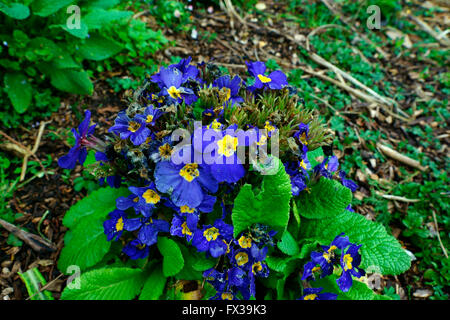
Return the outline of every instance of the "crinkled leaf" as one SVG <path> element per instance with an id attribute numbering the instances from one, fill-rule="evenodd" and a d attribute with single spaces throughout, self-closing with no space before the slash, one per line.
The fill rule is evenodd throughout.
<path id="1" fill-rule="evenodd" d="M 320 147 L 312 151 L 308 151 L 306 155 L 310 163 L 312 168 L 314 168 L 317 164 L 322 163 L 322 162 L 324 158 L 324 153 L 322 147 Z"/>
<path id="2" fill-rule="evenodd" d="M 287 226 L 289 218 L 291 191 L 291 186 L 290 179 L 285 170 L 283 165 L 279 159 L 273 158 L 274 164 L 273 170 L 264 175 L 260 193 L 255 194 L 250 184 L 244 184 L 235 200 L 232 215 L 232 220 L 234 228 L 234 236 L 236 237 L 243 231 L 255 223 L 260 223 L 271 227 L 278 232 L 278 236 L 282 235 Z"/>
<path id="3" fill-rule="evenodd" d="M 352 195 L 351 190 L 343 186 L 340 182 L 321 177 L 318 183 L 309 188 L 309 192 L 301 192 L 296 201 L 299 213 L 304 217 L 312 219 L 321 219 L 327 217 L 333 217 L 343 212 L 344 209 L 351 203 Z"/>
<path id="4" fill-rule="evenodd" d="M 93 85 L 86 71 L 82 70 L 80 71 L 69 69 L 54 69 L 49 71 L 51 79 L 51 84 L 56 88 L 62 91 L 79 94 L 92 94 L 93 90 Z"/>
<path id="5" fill-rule="evenodd" d="M 293 256 L 299 253 L 299 247 L 296 241 L 291 234 L 287 231 L 285 231 L 280 241 L 278 241 L 277 245 L 281 252 L 282 252 L 288 255 Z"/>
<path id="6" fill-rule="evenodd" d="M 165 237 L 158 237 L 157 245 L 159 250 L 163 257 L 163 272 L 166 277 L 173 276 L 180 272 L 183 268 L 184 262 L 183 256 L 180 248 L 177 243 L 173 240 Z"/>
<path id="7" fill-rule="evenodd" d="M 356 213 L 345 210 L 342 213 L 334 217 L 322 219 L 303 219 L 302 223 L 301 234 L 303 238 L 319 241 L 323 245 L 329 245 L 334 238 L 343 231 L 349 238 L 352 243 L 363 244 L 360 250 L 362 257 L 361 267 L 367 271 L 374 271 L 386 275 L 397 275 L 409 269 L 411 261 L 411 259 L 395 238 L 387 232 L 383 226 L 378 223 L 370 221 Z"/>
<path id="8" fill-rule="evenodd" d="M 110 10 L 105 10 L 100 8 L 96 8 L 83 17 L 84 21 L 90 29 L 99 29 L 113 22 L 127 18 L 129 18 L 133 13 L 132 11 Z"/>
<path id="9" fill-rule="evenodd" d="M 70 265 L 78 265 L 82 271 L 93 266 L 97 263 L 102 260 L 103 256 L 107 253 L 112 243 L 107 240 L 102 223 L 103 220 L 92 218 L 85 218 L 76 224 L 76 226 L 72 231 L 68 239 L 65 238 L 65 245 L 62 250 L 58 263 L 58 267 L 61 272 L 65 273 Z"/>
<path id="10" fill-rule="evenodd" d="M 130 300 L 136 297 L 140 290 L 144 282 L 142 270 L 129 268 L 103 268 L 81 273 L 80 281 L 80 289 L 66 287 L 61 296 L 61 300 Z"/>
<path id="11" fill-rule="evenodd" d="M 330 276 L 312 281 L 310 283 L 313 288 L 322 287 L 323 289 L 322 293 L 333 293 L 338 294 L 337 300 L 382 300 L 380 299 L 390 300 L 390 298 L 386 296 L 376 294 L 364 283 L 353 278 L 352 286 L 348 292 L 342 292 L 339 288 L 337 282 L 338 276 L 334 275 L 330 275 Z"/>
<path id="12" fill-rule="evenodd" d="M 71 207 L 69 211 L 65 215 L 63 221 L 64 225 L 70 228 L 74 228 L 79 223 L 86 218 L 102 219 L 106 219 L 108 213 L 116 209 L 116 199 L 122 196 L 126 196 L 130 193 L 127 188 L 120 188 L 118 189 L 107 187 L 94 191 Z"/>
<path id="13" fill-rule="evenodd" d="M 139 300 L 158 300 L 163 293 L 167 280 L 162 271 L 162 267 L 158 264 L 152 271 L 151 273 L 145 281 L 142 291 L 139 297 Z"/>

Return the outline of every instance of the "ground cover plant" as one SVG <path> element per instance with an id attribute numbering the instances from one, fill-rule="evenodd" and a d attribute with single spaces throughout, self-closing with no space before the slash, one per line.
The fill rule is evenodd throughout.
<path id="1" fill-rule="evenodd" d="M 90 124 L 96 124 L 94 135 L 108 144 L 120 140 L 120 134 L 109 132 L 121 110 L 130 109 L 131 104 L 144 102 L 138 91 L 158 93 L 160 89 L 151 80 L 151 76 L 168 66 L 192 56 L 191 65 L 199 69 L 198 76 L 205 81 L 201 84 L 185 83 L 183 88 L 196 90 L 227 74 L 242 80 L 238 96 L 245 100 L 238 105 L 251 106 L 249 87 L 254 84 L 246 63 L 262 60 L 267 68 L 265 78 L 278 69 L 287 76 L 288 86 L 270 97 L 255 99 L 259 106 L 275 101 L 297 99 L 297 108 L 311 115 L 326 133 L 323 145 L 308 144 L 307 158 L 311 165 L 307 176 L 293 174 L 292 165 L 284 167 L 294 186 L 302 188 L 306 180 L 308 188 L 290 197 L 287 231 L 294 240 L 279 232 L 272 236 L 260 265 L 269 267 L 267 278 L 261 273 L 246 284 L 248 291 L 230 286 L 236 298 L 244 298 L 241 291 L 255 294 L 256 299 L 334 298 L 341 299 L 448 299 L 449 286 L 448 151 L 448 44 L 445 21 L 449 8 L 443 1 L 273 1 L 112 1 L 115 5 L 104 9 L 132 12 L 129 16 L 92 32 L 121 44 L 125 48 L 105 60 L 74 59 L 89 76 L 93 85 L 93 95 L 68 94 L 53 87 L 45 74 L 25 75 L 33 87 L 32 103 L 22 115 L 13 111 L 8 91 L 1 93 L 3 120 L 10 122 L 0 124 L 0 266 L 0 299 L 49 299 L 74 298 L 79 281 L 77 270 L 70 262 L 81 259 L 81 275 L 110 268 L 128 268 L 130 279 L 140 276 L 143 283 L 153 278 L 160 299 L 206 299 L 216 296 L 223 275 L 237 265 L 231 249 L 239 250 L 240 244 L 234 241 L 229 253 L 215 259 L 198 250 L 191 241 L 162 230 L 158 237 L 174 241 L 181 251 L 184 267 L 174 276 L 164 275 L 164 244 L 152 244 L 145 259 L 132 259 L 122 250 L 141 232 L 123 230 L 121 237 L 108 242 L 103 225 L 116 206 L 116 198 L 130 194 L 129 186 L 146 186 L 136 179 L 145 170 L 124 174 L 124 163 L 97 162 L 94 151 L 88 151 L 85 163 L 69 170 L 59 167 L 58 162 L 75 145 L 76 139 L 71 131 L 83 122 L 86 110 L 90 110 Z M 329 234 L 302 233 L 319 220 L 301 214 L 301 200 L 320 203 L 324 199 L 309 198 L 305 193 L 324 183 L 314 166 L 329 158 L 340 165 L 329 181 L 343 188 L 339 170 L 346 173 L 344 179 L 354 181 L 358 187 L 349 201 L 356 217 L 382 228 L 410 259 L 412 265 L 397 275 L 374 265 L 365 265 L 365 246 L 349 231 L 344 230 Z M 224 222 L 233 227 L 233 204 L 250 184 L 255 201 L 244 198 L 246 204 L 259 202 L 271 176 L 260 172 L 265 166 L 253 168 L 254 163 L 244 163 L 245 175 L 236 183 L 221 182 L 218 192 L 207 194 L 216 198 L 214 211 L 200 213 L 197 229 L 211 225 L 226 212 Z M 348 238 L 352 244 L 362 245 L 357 252 L 363 257 L 359 267 L 362 277 L 353 276 L 350 291 L 343 292 L 336 281 L 342 276 L 341 251 L 336 249 L 334 273 L 322 278 L 311 256 L 326 253 L 320 245 L 332 247 L 331 242 L 344 231 L 337 241 Z M 266 117 L 280 134 L 278 159 L 285 164 L 294 157 L 290 147 L 301 146 L 293 134 L 301 128 L 286 130 L 289 124 L 281 123 L 281 108 L 259 115 L 253 106 L 248 114 L 236 111 L 222 114 L 223 131 L 233 123 L 246 130 L 251 123 L 263 131 Z M 194 131 L 189 123 L 202 120 L 205 126 L 211 120 L 202 117 L 203 109 L 211 103 L 221 105 L 196 93 L 197 101 L 175 107 L 183 112 L 174 114 L 169 107 L 149 128 L 161 141 L 162 131 L 174 132 L 175 125 Z M 92 257 L 72 256 L 71 251 L 81 239 L 70 244 L 79 223 L 63 218 L 92 207 L 101 198 L 106 198 L 104 211 L 96 223 Z M 4 35 L 12 38 L 12 30 L 22 30 L 32 39 L 36 31 L 23 25 L 66 18 L 67 5 L 48 17 L 35 16 L 35 1 L 16 1 L 30 8 L 30 16 L 23 20 L 6 18 Z M 172 224 L 173 216 L 185 216 L 164 205 L 171 192 L 160 192 L 155 184 L 155 190 L 162 198 L 151 217 Z M 44 29 L 39 35 L 60 44 L 69 41 L 82 45 L 87 39 L 78 39 L 64 29 Z M 133 167 L 142 153 L 148 158 L 149 149 L 135 146 L 130 139 L 123 147 L 137 150 L 137 155 L 122 155 Z M 367 9 L 371 5 L 379 6 L 381 15 L 380 27 L 367 27 L 373 12 Z M 215 260 L 213 275 L 219 282 L 203 275 L 205 266 L 193 262 Z M 213 76 L 205 80 L 201 62 L 218 67 Z M 130 282 L 127 290 L 136 290 L 135 299 L 155 299 L 155 295 L 147 296 Z M 131 208 L 124 210 L 127 218 L 145 217 Z M 121 188 L 112 188 L 119 180 L 107 174 L 119 169 Z M 150 159 L 149 176 L 153 182 L 156 164 Z M 173 126 L 161 131 L 160 124 L 170 118 Z M 81 5 L 81 21 L 92 8 Z M 21 59 L 21 65 L 37 68 L 38 64 Z M 10 53 L 3 44 L 2 59 Z M 298 249 L 282 249 L 297 242 Z M 299 214 L 300 226 L 296 225 L 294 211 Z M 5 74 L 16 71 L 0 67 Z M 251 147 L 238 147 L 244 149 L 248 157 Z M 90 277 L 89 282 L 95 284 L 98 279 Z M 309 266 L 314 272 L 304 274 Z M 3 9 L 0 16 L 8 17 Z"/>

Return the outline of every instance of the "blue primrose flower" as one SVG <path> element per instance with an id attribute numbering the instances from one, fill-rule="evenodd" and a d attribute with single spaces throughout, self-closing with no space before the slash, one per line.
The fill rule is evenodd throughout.
<path id="1" fill-rule="evenodd" d="M 161 90 L 161 95 L 162 95 L 169 99 L 170 102 L 175 103 L 180 103 L 184 101 L 187 105 L 189 105 L 197 100 L 197 97 L 194 93 L 192 89 L 182 86 L 184 77 L 182 72 L 178 69 L 173 67 L 166 68 L 162 67 L 158 74 L 151 77 L 151 80 L 159 85 Z"/>
<path id="2" fill-rule="evenodd" d="M 319 175 L 329 179 L 331 179 L 333 175 L 333 173 L 337 171 L 339 164 L 338 160 L 336 156 L 330 156 L 332 157 L 327 157 L 321 162 L 323 163 L 317 164 L 314 168 L 314 172 Z"/>
<path id="3" fill-rule="evenodd" d="M 169 66 L 178 69 L 183 75 L 182 81 L 183 83 L 189 80 L 201 81 L 202 80 L 198 77 L 199 71 L 196 67 L 190 64 L 192 60 L 192 57 L 190 57 L 180 60 L 177 64 L 173 64 Z"/>
<path id="4" fill-rule="evenodd" d="M 143 244 L 150 246 L 157 242 L 157 237 L 159 232 L 169 232 L 170 226 L 168 222 L 164 220 L 148 218 L 136 218 L 132 219 L 127 219 L 124 223 L 124 229 L 128 231 L 135 231 L 139 229 L 137 239 Z"/>
<path id="5" fill-rule="evenodd" d="M 321 246 L 324 252 L 318 252 L 314 251 L 310 254 L 313 264 L 309 264 L 305 265 L 304 272 L 302 278 L 304 280 L 311 277 L 311 275 L 314 271 L 318 271 L 318 269 L 314 269 L 318 265 L 322 272 L 320 277 L 322 278 L 332 274 L 334 265 L 337 261 L 336 262 L 335 252 L 337 249 L 342 250 L 350 245 L 349 238 L 342 233 L 336 236 L 329 246 Z"/>
<path id="6" fill-rule="evenodd" d="M 75 139 L 75 145 L 69 150 L 68 154 L 63 156 L 58 159 L 58 164 L 61 168 L 68 169 L 74 169 L 76 165 L 77 161 L 82 165 L 85 161 L 87 156 L 87 152 L 86 145 L 91 147 L 95 145 L 95 142 L 88 140 L 94 132 L 96 124 L 89 126 L 91 117 L 91 113 L 88 109 L 85 112 L 85 117 L 78 127 L 78 130 L 74 129 L 71 130 Z"/>
<path id="7" fill-rule="evenodd" d="M 217 258 L 223 255 L 229 251 L 229 247 L 228 244 L 231 240 L 233 236 L 233 226 L 227 224 L 218 218 L 214 223 L 214 225 L 207 225 L 202 228 L 195 231 L 192 243 L 199 251 L 205 252 L 209 253 L 212 257 Z"/>
<path id="8" fill-rule="evenodd" d="M 348 188 L 353 192 L 354 192 L 357 190 L 358 186 L 354 181 L 350 179 L 346 179 L 346 172 L 345 172 L 341 170 L 339 173 L 339 176 L 341 180 L 342 185 L 343 185 Z"/>
<path id="9" fill-rule="evenodd" d="M 340 264 L 342 268 L 342 275 L 336 280 L 339 287 L 343 292 L 347 292 L 351 288 L 353 280 L 352 281 L 352 276 L 359 278 L 365 275 L 364 270 L 360 269 L 359 266 L 361 262 L 361 256 L 358 251 L 362 245 L 351 244 L 344 254 L 343 250 L 340 261 Z"/>
<path id="10" fill-rule="evenodd" d="M 293 137 L 298 140 L 301 144 L 305 146 L 308 145 L 309 125 L 307 124 L 302 123 L 300 124 L 299 125 L 299 130 L 294 133 Z"/>
<path id="11" fill-rule="evenodd" d="M 248 66 L 248 71 L 251 76 L 255 77 L 255 83 L 251 86 L 247 88 L 251 91 L 258 89 L 262 89 L 266 88 L 275 89 L 281 89 L 288 85 L 287 79 L 286 75 L 282 72 L 278 70 L 271 72 L 267 77 L 265 74 L 267 68 L 264 62 L 259 61 L 255 62 L 246 62 L 247 68 Z"/>
<path id="12" fill-rule="evenodd" d="M 304 295 L 300 298 L 296 300 L 336 300 L 337 298 L 337 294 L 331 293 L 319 293 L 324 289 L 322 288 L 305 288 L 303 291 Z"/>
<path id="13" fill-rule="evenodd" d="M 190 153 L 190 162 L 186 163 L 176 164 L 172 160 L 168 161 L 162 161 L 157 163 L 154 174 L 156 187 L 161 192 L 166 193 L 170 193 L 170 200 L 177 206 L 187 206 L 191 208 L 195 208 L 199 206 L 208 192 L 215 193 L 218 189 L 218 181 L 212 176 L 210 166 L 196 163 L 193 156 L 193 149 L 190 145 L 183 148 L 183 153 L 186 152 Z"/>
<path id="14" fill-rule="evenodd" d="M 147 125 L 154 126 L 157 119 L 163 115 L 165 113 L 161 110 L 156 108 L 152 105 L 150 105 L 144 110 L 144 114 L 143 115 L 145 119 Z"/>
<path id="15" fill-rule="evenodd" d="M 125 246 L 122 250 L 122 251 L 130 257 L 130 259 L 134 260 L 138 259 L 142 259 L 146 258 L 149 254 L 149 246 L 148 246 L 143 243 L 138 239 L 134 239 Z"/>
<path id="16" fill-rule="evenodd" d="M 131 193 L 128 197 L 119 197 L 116 201 L 116 205 L 118 209 L 122 210 L 126 210 L 133 207 L 136 213 L 140 213 L 147 217 L 151 216 L 153 211 L 157 204 L 162 200 L 161 196 L 157 192 L 153 181 L 149 186 L 145 187 L 135 187 L 131 186 L 128 188 Z"/>
<path id="17" fill-rule="evenodd" d="M 103 224 L 104 230 L 104 232 L 107 237 L 107 241 L 110 241 L 115 239 L 117 241 L 121 236 L 123 232 L 124 228 L 124 224 L 127 219 L 127 216 L 125 212 L 121 210 L 115 210 L 109 213 L 109 215 L 110 219 L 106 220 Z"/>
<path id="18" fill-rule="evenodd" d="M 120 135 L 120 138 L 124 140 L 130 138 L 131 142 L 135 145 L 140 145 L 144 143 L 151 134 L 150 130 L 147 126 L 146 118 L 142 115 L 136 115 L 135 117 L 131 118 L 127 115 L 125 111 L 120 111 L 115 121 L 115 125 L 110 128 L 109 131 Z"/>
<path id="19" fill-rule="evenodd" d="M 242 81 L 240 77 L 236 75 L 231 79 L 231 75 L 226 75 L 219 78 L 214 81 L 213 86 L 218 88 L 225 93 L 226 103 L 227 105 L 232 106 L 237 105 L 245 101 L 241 96 L 240 98 L 239 94 L 240 86 Z"/>

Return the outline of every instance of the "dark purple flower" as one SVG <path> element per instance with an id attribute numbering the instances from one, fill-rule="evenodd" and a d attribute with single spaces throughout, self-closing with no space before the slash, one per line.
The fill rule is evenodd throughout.
<path id="1" fill-rule="evenodd" d="M 111 241 L 115 238 L 116 242 L 119 239 L 123 232 L 124 228 L 124 224 L 127 219 L 126 213 L 123 211 L 119 210 L 115 210 L 109 213 L 109 215 L 110 219 L 106 220 L 103 224 L 104 230 L 104 232 L 107 236 L 107 241 Z"/>
<path id="2" fill-rule="evenodd" d="M 358 186 L 354 181 L 350 179 L 346 179 L 346 174 L 345 172 L 341 170 L 339 173 L 339 178 L 340 176 L 342 185 L 348 188 L 353 192 L 354 192 L 357 190 Z"/>
<path id="3" fill-rule="evenodd" d="M 324 289 L 322 288 L 305 288 L 303 291 L 304 295 L 300 298 L 297 300 L 336 300 L 338 295 L 333 293 L 319 293 Z"/>
<path id="4" fill-rule="evenodd" d="M 183 82 L 183 73 L 179 69 L 175 68 L 167 68 L 161 67 L 160 72 L 156 75 L 152 76 L 152 81 L 158 83 L 161 89 L 161 95 L 165 96 L 170 101 L 173 103 L 180 103 L 183 101 L 188 105 L 196 101 L 197 97 L 194 93 L 192 89 L 182 86 Z"/>
<path id="5" fill-rule="evenodd" d="M 158 219 L 146 218 L 135 218 L 126 220 L 124 224 L 124 229 L 128 231 L 135 231 L 139 229 L 138 235 L 137 239 L 142 243 L 148 246 L 154 245 L 157 241 L 157 237 L 159 232 L 169 232 L 170 225 L 167 221 Z"/>
<path id="6" fill-rule="evenodd" d="M 90 122 L 91 114 L 89 110 L 86 110 L 84 119 L 78 127 L 78 130 L 74 129 L 71 130 L 75 138 L 75 145 L 69 150 L 68 154 L 63 156 L 58 159 L 58 164 L 61 168 L 70 169 L 75 168 L 77 161 L 81 164 L 85 162 L 87 155 L 87 146 L 94 148 L 98 142 L 98 139 L 94 138 L 92 135 L 94 132 L 96 124 L 89 126 Z"/>
<path id="7" fill-rule="evenodd" d="M 342 256 L 341 254 L 340 264 L 342 268 L 342 274 L 339 279 L 336 280 L 339 287 L 343 292 L 348 292 L 352 285 L 352 276 L 359 278 L 365 275 L 364 270 L 360 269 L 359 266 L 361 262 L 361 256 L 358 251 L 362 245 L 351 244 L 349 248 L 345 252 L 342 249 Z"/>
<path id="8" fill-rule="evenodd" d="M 193 238 L 192 243 L 198 250 L 204 252 L 208 252 L 212 257 L 217 258 L 222 255 L 226 254 L 229 249 L 228 246 L 228 242 L 230 242 L 233 236 L 233 226 L 227 224 L 221 220 L 217 218 L 213 226 L 209 225 L 203 226 L 203 229 L 197 229 L 195 233 Z"/>
<path id="9" fill-rule="evenodd" d="M 131 119 L 124 111 L 120 111 L 115 121 L 115 125 L 110 128 L 108 132 L 113 132 L 120 135 L 120 139 L 125 139 L 130 138 L 131 142 L 135 145 L 140 145 L 144 143 L 150 135 L 151 133 L 150 129 L 147 126 L 146 118 L 142 115 L 137 115 Z"/>
<path id="10" fill-rule="evenodd" d="M 133 240 L 124 247 L 122 251 L 125 253 L 133 260 L 146 258 L 149 254 L 149 246 L 143 244 L 140 240 L 136 239 L 134 240 Z"/>
<path id="11" fill-rule="evenodd" d="M 242 81 L 240 77 L 236 75 L 232 80 L 230 75 L 226 75 L 219 78 L 214 81 L 213 86 L 217 87 L 225 93 L 226 103 L 227 105 L 232 106 L 241 103 L 245 100 L 239 96 L 239 92 L 240 86 Z"/>
<path id="12" fill-rule="evenodd" d="M 255 77 L 255 83 L 251 86 L 247 88 L 251 91 L 253 91 L 256 89 L 270 88 L 271 89 L 282 89 L 283 87 L 288 85 L 287 79 L 286 75 L 282 72 L 278 70 L 271 72 L 267 77 L 265 74 L 267 68 L 264 62 L 258 61 L 256 62 L 246 62 L 247 68 L 248 66 L 248 71 L 251 76 Z"/>

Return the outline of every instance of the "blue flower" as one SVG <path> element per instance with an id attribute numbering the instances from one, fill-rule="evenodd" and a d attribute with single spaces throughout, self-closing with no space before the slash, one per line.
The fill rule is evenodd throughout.
<path id="1" fill-rule="evenodd" d="M 189 57 L 181 60 L 177 64 L 173 64 L 168 67 L 171 67 L 176 68 L 180 71 L 182 72 L 183 76 L 182 81 L 183 83 L 187 81 L 188 80 L 192 80 L 199 81 L 202 79 L 198 78 L 199 70 L 194 66 L 190 64 L 190 63 L 192 59 L 193 58 Z"/>
<path id="2" fill-rule="evenodd" d="M 116 205 L 118 209 L 123 210 L 133 207 L 137 213 L 142 213 L 145 217 L 149 217 L 152 213 L 157 204 L 161 201 L 161 197 L 156 191 L 153 181 L 149 186 L 145 187 L 135 187 L 131 186 L 128 188 L 131 193 L 128 197 L 119 197 L 116 201 Z"/>
<path id="3" fill-rule="evenodd" d="M 196 231 L 193 238 L 192 243 L 198 250 L 204 252 L 208 252 L 212 257 L 217 258 L 225 254 L 229 250 L 228 243 L 232 239 L 233 233 L 233 227 L 227 224 L 221 220 L 217 219 L 212 226 L 210 225 L 203 226 L 203 228 Z"/>
<path id="4" fill-rule="evenodd" d="M 346 179 L 346 174 L 345 172 L 341 170 L 339 173 L 339 176 L 341 179 L 342 186 L 343 185 L 348 188 L 353 192 L 354 192 L 357 190 L 358 186 L 354 181 L 350 179 Z"/>
<path id="5" fill-rule="evenodd" d="M 321 269 L 320 264 L 319 266 L 316 262 L 310 261 L 311 262 L 307 262 L 304 267 L 304 271 L 301 280 L 315 280 L 315 273 L 320 271 Z"/>
<path id="6" fill-rule="evenodd" d="M 58 164 L 61 168 L 70 169 L 75 168 L 77 161 L 81 164 L 85 162 L 87 155 L 87 151 L 86 146 L 93 147 L 96 143 L 89 140 L 90 136 L 94 133 L 95 127 L 96 125 L 89 126 L 90 122 L 91 114 L 89 110 L 85 110 L 85 118 L 78 127 L 78 132 L 76 129 L 72 129 L 73 136 L 75 137 L 75 145 L 69 150 L 68 154 L 63 156 L 58 159 Z"/>
<path id="7" fill-rule="evenodd" d="M 190 216 L 183 216 L 175 214 L 173 217 L 171 224 L 170 230 L 170 234 L 175 236 L 184 237 L 185 237 L 188 242 L 192 240 L 195 230 L 196 232 L 198 220 L 198 216 L 194 215 Z M 192 217 L 192 219 L 188 220 L 188 217 Z"/>
<path id="8" fill-rule="evenodd" d="M 123 232 L 124 228 L 124 224 L 127 219 L 127 216 L 125 212 L 120 210 L 115 210 L 109 213 L 109 215 L 110 219 L 106 220 L 103 224 L 104 230 L 105 235 L 107 235 L 107 241 L 111 241 L 115 238 L 116 241 L 120 238 Z"/>
<path id="9" fill-rule="evenodd" d="M 324 289 L 322 288 L 305 288 L 303 291 L 304 295 L 300 298 L 297 300 L 336 300 L 337 298 L 337 294 L 329 293 L 319 293 Z"/>
<path id="10" fill-rule="evenodd" d="M 210 143 L 204 143 L 203 151 L 204 159 L 206 155 L 211 158 L 207 160 L 210 163 L 212 176 L 219 182 L 235 183 L 241 179 L 245 174 L 245 170 L 243 165 L 237 154 L 237 149 L 239 145 L 239 139 L 237 135 L 237 125 L 232 125 L 227 128 L 219 137 L 213 133 L 216 131 L 213 129 L 206 129 L 205 133 L 212 133 L 211 136 L 214 137 L 214 141 Z"/>
<path id="11" fill-rule="evenodd" d="M 137 239 L 143 244 L 150 246 L 157 242 L 157 237 L 159 232 L 169 232 L 170 224 L 166 221 L 157 219 L 147 218 L 136 218 L 132 219 L 127 219 L 124 224 L 124 229 L 128 231 L 135 231 L 139 229 Z"/>
<path id="12" fill-rule="evenodd" d="M 159 74 L 152 76 L 151 80 L 159 85 L 161 89 L 161 94 L 167 98 L 170 102 L 175 103 L 180 103 L 183 101 L 188 105 L 196 101 L 197 99 L 192 89 L 187 88 L 182 86 L 183 82 L 183 73 L 179 69 L 172 67 L 166 68 L 162 67 Z"/>
<path id="13" fill-rule="evenodd" d="M 149 151 L 150 155 L 150 159 L 154 161 L 156 163 L 160 161 L 166 161 L 170 160 L 172 154 L 173 148 L 170 134 L 162 139 L 162 141 L 157 140 L 151 141 Z"/>
<path id="14" fill-rule="evenodd" d="M 112 188 L 118 188 L 121 186 L 122 180 L 122 176 L 118 175 L 112 175 L 105 178 L 100 178 L 99 181 L 100 186 L 103 186 L 106 180 L 107 184 Z M 105 165 L 103 164 L 111 161 L 107 157 L 106 153 L 99 151 L 95 152 L 95 157 L 96 161 L 100 162 L 100 166 L 101 166 Z"/>
<path id="15" fill-rule="evenodd" d="M 265 74 L 267 68 L 264 62 L 258 61 L 256 62 L 246 62 L 247 68 L 248 66 L 248 71 L 251 76 L 255 77 L 255 83 L 251 86 L 247 88 L 251 91 L 253 91 L 256 89 L 270 88 L 271 89 L 282 89 L 283 87 L 288 85 L 287 79 L 286 75 L 282 72 L 278 70 L 271 72 L 267 77 Z"/>
<path id="16" fill-rule="evenodd" d="M 143 244 L 140 240 L 136 239 L 134 240 L 133 240 L 125 246 L 122 250 L 125 253 L 133 260 L 146 258 L 149 254 L 149 246 Z"/>
<path id="17" fill-rule="evenodd" d="M 294 133 L 293 137 L 297 139 L 301 144 L 305 146 L 308 145 L 309 125 L 302 123 L 300 124 L 299 125 L 299 130 Z"/>
<path id="18" fill-rule="evenodd" d="M 342 268 L 342 274 L 339 279 L 336 280 L 339 287 L 343 292 L 348 292 L 352 285 L 352 276 L 359 278 L 365 275 L 364 270 L 360 269 L 359 266 L 361 262 L 361 256 L 358 251 L 362 245 L 351 244 L 348 249 L 344 253 L 344 249 L 341 255 L 340 264 Z"/>
<path id="19" fill-rule="evenodd" d="M 156 186 L 159 191 L 165 193 L 170 193 L 170 198 L 176 206 L 187 206 L 191 208 L 196 208 L 201 204 L 207 191 L 214 193 L 218 190 L 218 183 L 211 173 L 210 166 L 196 163 L 193 156 L 194 153 L 191 146 L 185 146 L 182 153 L 187 152 L 191 154 L 189 163 L 174 164 L 172 160 L 157 163 L 154 174 Z"/>
<path id="20" fill-rule="evenodd" d="M 243 103 L 244 99 L 238 95 L 240 87 L 242 81 L 240 77 L 235 75 L 232 80 L 230 75 L 226 75 L 219 78 L 214 81 L 213 86 L 218 88 L 225 93 L 226 103 L 227 105 L 232 106 L 236 104 Z"/>
<path id="21" fill-rule="evenodd" d="M 333 271 L 333 267 L 336 262 L 335 252 L 337 249 L 342 250 L 350 245 L 349 238 L 342 233 L 336 236 L 329 246 L 321 246 L 324 252 L 317 252 L 313 251 L 311 254 L 312 263 L 313 262 L 317 265 L 319 265 L 322 272 L 321 274 L 321 278 L 330 275 Z"/>
<path id="22" fill-rule="evenodd" d="M 143 115 L 145 119 L 146 124 L 149 125 L 153 126 L 155 125 L 155 121 L 162 115 L 165 113 L 159 109 L 155 108 L 154 107 L 153 105 L 149 105 L 144 111 L 144 113 Z"/>
<path id="23" fill-rule="evenodd" d="M 314 167 L 314 172 L 326 178 L 331 179 L 333 175 L 333 173 L 337 171 L 339 164 L 338 160 L 336 156 L 331 156 L 333 157 L 326 157 L 323 161 L 322 163 L 318 164 Z"/>
<path id="24" fill-rule="evenodd" d="M 151 132 L 149 128 L 147 128 L 146 118 L 142 115 L 136 115 L 135 117 L 131 118 L 127 115 L 125 111 L 120 111 L 115 121 L 115 125 L 110 128 L 108 132 L 113 132 L 120 135 L 120 139 L 125 139 L 130 138 L 131 142 L 135 145 L 140 145 L 146 142 L 147 138 L 150 136 Z"/>

